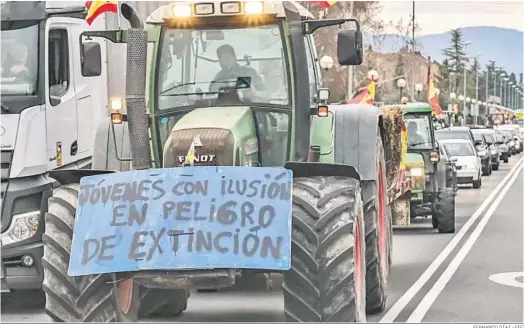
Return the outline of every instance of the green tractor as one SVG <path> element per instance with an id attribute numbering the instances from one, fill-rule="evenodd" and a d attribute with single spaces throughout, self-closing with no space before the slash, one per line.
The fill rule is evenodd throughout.
<path id="1" fill-rule="evenodd" d="M 352 19 L 316 19 L 303 7 L 294 1 L 204 2 L 177 2 L 159 8 L 149 16 L 147 30 L 135 9 L 123 3 L 120 11 L 132 27 L 126 30 L 84 32 L 81 36 L 82 71 L 85 76 L 101 74 L 100 45 L 89 39 L 104 38 L 117 43 L 127 43 L 126 112 L 115 112 L 97 132 L 92 170 L 61 170 L 49 175 L 60 183 L 49 202 L 44 239 L 46 311 L 53 321 L 78 322 L 136 321 L 140 312 L 179 315 L 187 305 L 187 285 L 198 289 L 221 288 L 234 285 L 238 276 L 283 272 L 284 309 L 287 320 L 297 322 L 364 322 L 367 314 L 385 310 L 388 276 L 391 263 L 392 231 L 386 179 L 387 167 L 385 119 L 377 107 L 366 105 L 325 105 L 330 90 L 322 88 L 321 65 L 315 49 L 313 33 L 320 28 L 338 25 L 338 62 L 342 65 L 359 65 L 362 61 L 362 36 L 358 22 Z M 149 88 L 146 92 L 148 42 L 151 47 Z M 341 29 L 350 22 L 354 28 Z"/>
<path id="2" fill-rule="evenodd" d="M 407 129 L 407 151 L 406 168 L 411 179 L 410 218 L 431 216 L 433 228 L 438 229 L 438 233 L 455 233 L 455 200 L 457 188 L 456 177 L 456 171 L 452 162 L 443 147 L 439 147 L 434 135 L 434 123 L 432 107 L 426 103 L 409 103 L 401 106 L 404 113 L 404 119 Z M 396 221 L 394 225 L 410 226 L 411 220 L 400 224 Z"/>

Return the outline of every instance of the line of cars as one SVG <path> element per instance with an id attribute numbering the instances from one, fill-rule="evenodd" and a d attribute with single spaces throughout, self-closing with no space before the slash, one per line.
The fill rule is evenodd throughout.
<path id="1" fill-rule="evenodd" d="M 503 125 L 494 127 L 490 127 L 475 125 L 464 127 L 449 127 L 435 131 L 435 138 L 441 144 L 456 167 L 457 179 L 457 184 L 472 184 L 475 189 L 481 188 L 482 182 L 482 176 L 490 176 L 492 172 L 498 170 L 502 162 L 508 163 L 511 156 L 522 152 L 524 147 L 524 138 L 523 131 L 519 126 L 509 125 Z"/>

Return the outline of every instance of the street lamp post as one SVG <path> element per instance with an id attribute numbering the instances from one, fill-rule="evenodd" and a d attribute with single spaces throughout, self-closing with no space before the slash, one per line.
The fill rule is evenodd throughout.
<path id="1" fill-rule="evenodd" d="M 420 93 L 421 93 L 423 89 L 423 85 L 421 83 L 417 83 L 415 86 L 415 90 L 417 93 L 417 101 L 420 101 Z"/>
<path id="2" fill-rule="evenodd" d="M 456 97 L 457 97 L 455 93 L 450 93 L 451 105 L 451 111 L 448 111 L 449 123 L 450 126 L 454 125 L 452 123 L 452 121 L 453 113 L 457 114 L 459 113 L 455 113 L 455 105 L 454 107 Z"/>
<path id="3" fill-rule="evenodd" d="M 507 83 L 506 90 L 506 107 L 511 108 L 511 100 L 513 87 L 513 83 L 512 81 L 508 81 Z"/>
<path id="4" fill-rule="evenodd" d="M 465 97 L 463 95 L 459 95 L 458 100 L 463 104 L 462 113 L 461 112 L 462 116 L 461 124 L 462 126 L 464 121 L 465 105 Z"/>
<path id="5" fill-rule="evenodd" d="M 502 86 L 501 87 L 501 105 L 504 107 L 506 107 L 506 102 L 505 98 L 507 97 L 507 83 L 509 80 L 509 78 L 508 77 L 504 77 L 501 82 Z"/>
<path id="6" fill-rule="evenodd" d="M 467 95 L 467 67 L 465 62 L 464 65 L 464 95 Z M 473 42 L 468 41 L 464 43 L 464 52 L 467 62 L 467 46 L 471 44 Z M 466 107 L 466 103 L 464 101 L 464 108 Z"/>
<path id="7" fill-rule="evenodd" d="M 398 87 L 400 91 L 400 95 L 399 100 L 402 100 L 403 95 L 403 91 L 407 84 L 405 80 L 401 78 L 402 79 L 397 80 L 397 87 Z"/>

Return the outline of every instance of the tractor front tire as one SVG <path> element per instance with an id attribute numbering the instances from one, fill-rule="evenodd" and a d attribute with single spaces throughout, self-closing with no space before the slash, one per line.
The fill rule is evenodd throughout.
<path id="1" fill-rule="evenodd" d="M 49 200 L 49 206 L 48 211 L 45 215 L 45 232 L 42 237 L 44 254 L 42 260 L 44 271 L 43 291 L 46 295 L 45 312 L 53 322 L 136 322 L 138 318 L 138 312 L 140 304 L 140 297 L 138 285 L 131 280 L 127 279 L 121 282 L 116 282 L 113 274 L 104 274 L 70 277 L 68 272 L 77 202 L 79 185 L 75 183 L 61 186 L 54 190 L 53 195 Z M 126 300 L 119 300 L 119 293 L 126 291 Z"/>
<path id="2" fill-rule="evenodd" d="M 437 203 L 435 207 L 435 211 L 438 231 L 440 233 L 455 233 L 455 217 L 456 219 L 455 210 L 455 200 L 456 194 L 453 188 L 442 188 L 437 194 Z"/>
<path id="3" fill-rule="evenodd" d="M 141 305 L 139 313 L 139 318 L 170 318 L 179 317 L 187 308 L 188 300 L 190 296 L 189 289 L 181 289 L 177 290 L 165 289 L 160 289 L 141 287 Z"/>
<path id="4" fill-rule="evenodd" d="M 365 322 L 365 248 L 363 214 L 363 206 L 359 181 L 353 178 L 339 177 L 309 177 L 307 178 L 295 178 L 293 185 L 293 208 L 291 270 L 285 271 L 283 284 L 285 317 L 287 321 L 296 322 Z"/>

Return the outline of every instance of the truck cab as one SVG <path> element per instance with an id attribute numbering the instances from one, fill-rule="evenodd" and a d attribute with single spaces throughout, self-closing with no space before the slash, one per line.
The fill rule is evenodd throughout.
<path id="1" fill-rule="evenodd" d="M 46 2 L 25 2 L 9 1 L 2 4 L 1 17 L 1 122 L 2 141 L 1 148 L 1 214 L 2 292 L 24 289 L 39 289 L 43 278 L 41 263 L 42 252 L 43 214 L 47 209 L 47 201 L 51 194 L 55 181 L 48 176 L 49 171 L 74 168 L 89 168 L 92 156 L 94 128 L 107 112 L 107 94 L 103 75 L 93 77 L 83 69 L 79 49 L 79 36 L 88 27 L 84 20 L 86 8 L 46 8 Z"/>

